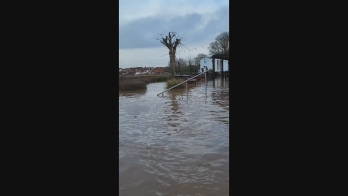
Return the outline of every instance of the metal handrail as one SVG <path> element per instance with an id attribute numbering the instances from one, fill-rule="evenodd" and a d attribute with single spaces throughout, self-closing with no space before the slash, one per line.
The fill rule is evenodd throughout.
<path id="1" fill-rule="evenodd" d="M 166 92 L 169 90 L 170 90 L 188 81 L 201 75 L 207 72 L 209 72 L 207 71 L 209 70 L 205 71 L 199 74 L 184 81 L 166 90 L 158 94 L 157 95 L 157 96 Z"/>

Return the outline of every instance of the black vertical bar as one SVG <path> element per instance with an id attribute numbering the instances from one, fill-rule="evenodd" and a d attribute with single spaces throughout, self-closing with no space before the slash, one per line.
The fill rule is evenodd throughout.
<path id="1" fill-rule="evenodd" d="M 224 77 L 224 73 L 223 62 L 223 58 L 221 61 L 221 71 L 222 79 Z"/>
<path id="2" fill-rule="evenodd" d="M 213 71 L 212 75 L 213 81 L 215 79 L 214 75 L 215 77 L 215 58 L 213 58 L 212 61 L 213 67 Z"/>
<path id="3" fill-rule="evenodd" d="M 231 70 L 229 62 L 229 59 L 228 62 L 228 79 L 229 77 L 229 71 Z"/>

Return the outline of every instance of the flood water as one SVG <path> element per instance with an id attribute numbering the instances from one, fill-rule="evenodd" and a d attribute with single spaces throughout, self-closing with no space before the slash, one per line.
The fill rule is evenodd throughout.
<path id="1" fill-rule="evenodd" d="M 188 94 L 182 89 L 174 89 L 157 98 L 157 94 L 166 89 L 166 82 L 148 84 L 146 91 L 129 92 L 125 93 L 120 92 L 119 101 L 119 192 L 121 196 L 168 196 L 225 196 L 229 195 L 229 91 L 228 80 L 215 79 L 215 82 L 209 81 L 206 87 L 204 82 L 197 86 L 190 86 Z"/>

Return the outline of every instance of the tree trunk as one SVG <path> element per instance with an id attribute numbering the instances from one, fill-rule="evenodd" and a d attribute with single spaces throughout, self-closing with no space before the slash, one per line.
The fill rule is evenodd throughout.
<path id="1" fill-rule="evenodd" d="M 170 64 L 172 71 L 172 76 L 176 75 L 175 74 L 175 64 L 176 66 L 175 57 L 175 51 L 170 50 L 172 51 L 169 52 L 170 60 Z"/>

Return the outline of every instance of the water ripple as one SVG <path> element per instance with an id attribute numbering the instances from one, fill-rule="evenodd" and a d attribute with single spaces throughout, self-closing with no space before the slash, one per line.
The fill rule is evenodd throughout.
<path id="1" fill-rule="evenodd" d="M 119 172 L 119 187 L 120 195 L 228 195 L 229 171 L 228 163 L 229 159 L 229 97 L 228 84 L 218 80 L 214 82 L 210 81 L 206 88 L 204 83 L 195 87 L 190 87 L 188 93 L 181 89 L 174 89 L 159 97 L 155 95 L 165 89 L 165 83 L 157 83 L 149 84 L 146 91 L 126 93 L 120 93 L 119 102 Z"/>

